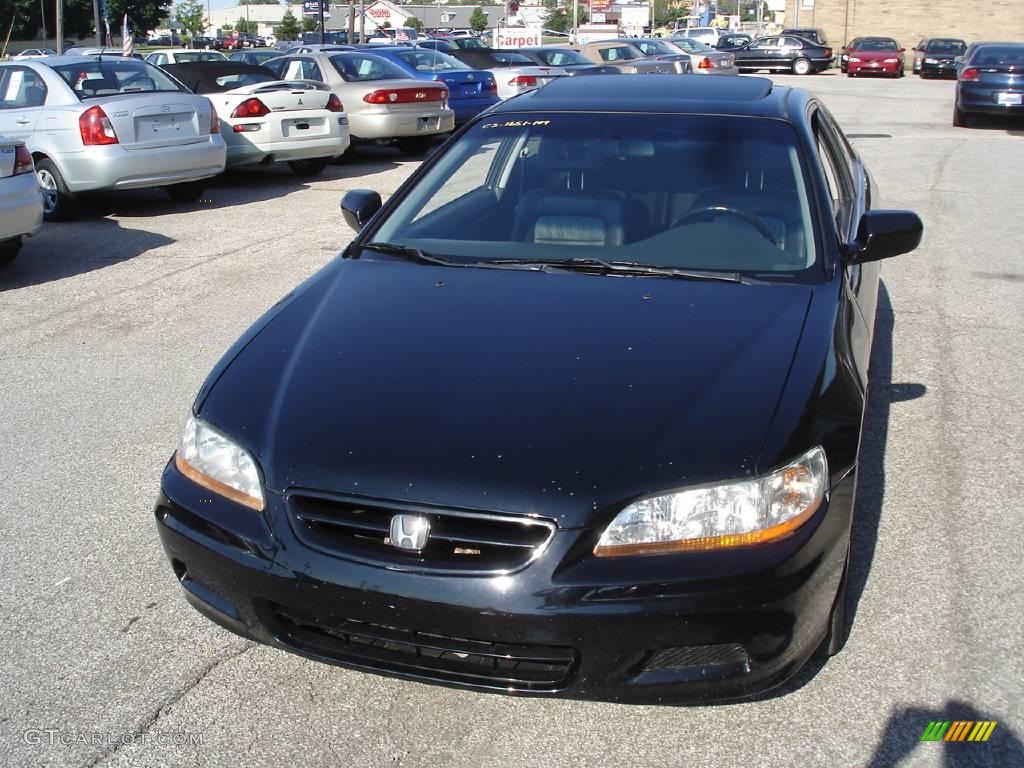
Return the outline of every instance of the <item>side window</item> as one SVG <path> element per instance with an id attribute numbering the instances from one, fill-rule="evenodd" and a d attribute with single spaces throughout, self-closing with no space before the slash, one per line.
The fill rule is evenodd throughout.
<path id="1" fill-rule="evenodd" d="M 848 147 L 843 147 L 842 142 L 830 124 L 829 117 L 820 108 L 814 119 L 814 131 L 818 155 L 827 184 L 836 225 L 843 234 L 847 231 L 854 197 L 853 180 L 849 163 L 850 159 L 847 155 Z"/>
<path id="2" fill-rule="evenodd" d="M 0 109 L 19 109 L 43 106 L 46 100 L 47 90 L 43 81 L 37 73 L 30 69 L 22 67 L 9 67 L 4 69 L 2 82 L 0 82 Z"/>

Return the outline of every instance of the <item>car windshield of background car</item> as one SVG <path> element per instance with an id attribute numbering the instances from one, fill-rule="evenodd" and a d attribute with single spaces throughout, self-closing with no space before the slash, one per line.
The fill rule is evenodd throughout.
<path id="1" fill-rule="evenodd" d="M 795 129 L 779 120 L 719 116 L 607 114 L 510 114 L 499 114 L 476 123 L 428 171 L 373 235 L 373 241 L 396 244 L 459 260 L 600 258 L 606 260 L 667 267 L 796 275 L 811 269 L 817 259 L 809 196 Z M 666 173 L 669 168 L 686 168 L 686 173 Z"/>

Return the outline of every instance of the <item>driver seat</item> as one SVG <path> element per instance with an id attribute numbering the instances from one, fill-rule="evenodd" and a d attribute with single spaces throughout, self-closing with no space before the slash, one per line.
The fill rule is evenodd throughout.
<path id="1" fill-rule="evenodd" d="M 694 211 L 713 206 L 725 206 L 750 213 L 762 220 L 769 230 L 779 248 L 796 257 L 803 258 L 805 254 L 803 225 L 800 214 L 801 207 L 798 195 L 792 191 L 780 189 L 754 189 L 743 187 L 716 187 L 702 191 L 695 197 L 690 209 Z"/>

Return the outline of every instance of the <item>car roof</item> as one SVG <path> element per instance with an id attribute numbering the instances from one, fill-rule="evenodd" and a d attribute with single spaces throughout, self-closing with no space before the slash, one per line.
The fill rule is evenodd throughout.
<path id="1" fill-rule="evenodd" d="M 119 50 L 115 52 L 112 48 L 111 52 L 102 55 L 98 54 L 84 55 L 72 55 L 50 56 L 43 58 L 31 60 L 22 64 L 34 63 L 51 68 L 68 64 L 94 62 L 101 59 L 125 59 L 138 62 L 143 62 L 143 60 L 132 57 L 124 57 Z"/>
<path id="2" fill-rule="evenodd" d="M 772 117 L 786 117 L 789 99 L 796 93 L 805 101 L 810 96 L 802 90 L 773 84 L 770 79 L 758 77 L 729 78 L 675 77 L 605 78 L 599 89 L 587 81 L 591 78 L 557 78 L 541 88 L 507 100 L 491 109 L 489 115 L 526 111 L 571 112 L 666 113 L 675 114 L 706 113 Z"/>

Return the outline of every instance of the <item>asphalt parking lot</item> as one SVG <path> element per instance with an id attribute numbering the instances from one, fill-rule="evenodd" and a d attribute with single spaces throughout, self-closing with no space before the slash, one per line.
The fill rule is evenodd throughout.
<path id="1" fill-rule="evenodd" d="M 881 207 L 914 208 L 927 228 L 920 250 L 884 263 L 855 531 L 852 634 L 844 651 L 824 666 L 814 664 L 778 694 L 744 704 L 676 708 L 501 697 L 409 683 L 342 670 L 248 643 L 211 624 L 187 605 L 159 546 L 151 511 L 160 476 L 196 391 L 216 359 L 268 306 L 334 256 L 351 238 L 337 207 L 343 191 L 361 186 L 391 193 L 418 164 L 388 149 L 373 149 L 311 181 L 276 168 L 235 172 L 195 204 L 172 203 L 159 191 L 105 196 L 79 223 L 47 226 L 0 275 L 0 570 L 0 680 L 0 765 L 11 766 L 591 766 L 1024 766 L 1024 594 L 1019 517 L 1024 491 L 1015 479 L 1024 469 L 1024 395 L 1019 384 L 1024 356 L 1024 275 L 1020 247 L 1024 128 L 995 121 L 976 129 L 951 128 L 953 83 L 939 81 L 846 79 L 833 72 L 819 77 L 778 77 L 819 92 L 873 170 Z M 988 743 L 921 743 L 920 736 L 931 720 L 998 720 Z"/>

